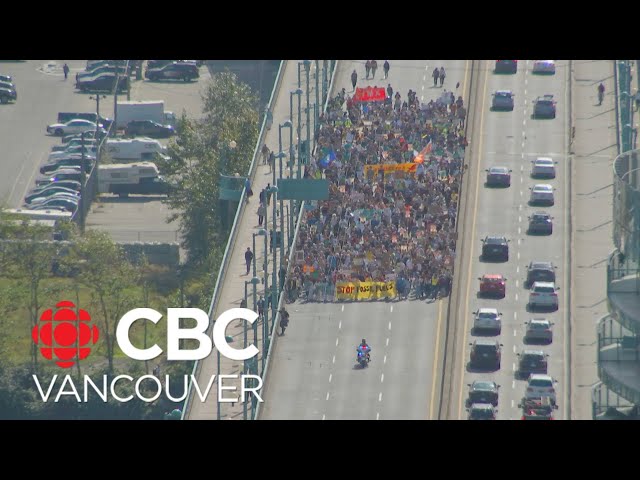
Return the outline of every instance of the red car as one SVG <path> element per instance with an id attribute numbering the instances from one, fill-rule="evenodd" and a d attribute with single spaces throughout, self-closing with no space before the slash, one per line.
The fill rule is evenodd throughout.
<path id="1" fill-rule="evenodd" d="M 480 288 L 479 290 L 481 295 L 486 295 L 497 296 L 503 298 L 506 294 L 506 278 L 499 274 L 486 274 L 479 278 L 480 282 Z"/>

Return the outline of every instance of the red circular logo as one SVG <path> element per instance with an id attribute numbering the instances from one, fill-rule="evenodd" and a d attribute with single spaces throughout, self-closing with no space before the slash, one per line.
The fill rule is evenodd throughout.
<path id="1" fill-rule="evenodd" d="M 88 312 L 82 309 L 76 309 L 75 303 L 68 301 L 62 301 L 56 304 L 55 309 L 47 309 L 41 315 L 38 324 L 32 328 L 32 338 L 35 344 L 40 346 L 40 352 L 46 359 L 55 361 L 57 365 L 63 368 L 69 368 L 73 366 L 75 361 L 79 361 L 88 357 L 91 352 L 91 346 L 97 342 L 99 337 L 99 331 L 96 325 L 90 326 L 91 318 Z"/>

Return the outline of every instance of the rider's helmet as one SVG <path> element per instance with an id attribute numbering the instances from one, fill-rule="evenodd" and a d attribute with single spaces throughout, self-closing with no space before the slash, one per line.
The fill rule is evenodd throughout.
<path id="1" fill-rule="evenodd" d="M 365 345 L 367 345 L 366 339 L 362 339 L 361 345 L 362 343 L 363 347 Z"/>

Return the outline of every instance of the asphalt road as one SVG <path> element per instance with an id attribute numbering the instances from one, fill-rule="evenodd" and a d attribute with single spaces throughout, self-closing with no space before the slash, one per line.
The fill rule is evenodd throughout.
<path id="1" fill-rule="evenodd" d="M 438 417 L 438 381 L 446 305 L 444 301 L 432 303 L 408 300 L 404 301 L 361 303 L 294 304 L 287 307 L 292 317 L 285 336 L 276 343 L 264 388 L 260 419 L 381 419 L 429 419 Z M 333 93 L 344 87 L 348 93 L 352 93 L 350 75 L 355 67 L 359 76 L 358 85 L 386 86 L 389 82 L 405 98 L 409 89 L 417 91 L 421 101 L 426 102 L 440 95 L 444 89 L 454 90 L 457 82 L 461 84 L 456 93 L 461 94 L 466 87 L 466 60 L 450 60 L 390 61 L 391 67 L 388 81 L 380 80 L 383 60 L 379 60 L 376 80 L 365 81 L 364 60 L 341 61 Z M 356 366 L 356 348 L 364 337 L 372 348 L 372 360 L 368 368 L 363 370 Z M 434 88 L 430 74 L 435 66 L 444 66 L 448 73 L 443 88 Z"/>
<path id="2" fill-rule="evenodd" d="M 526 380 L 516 376 L 518 365 L 517 353 L 523 350 L 524 322 L 533 317 L 549 318 L 554 324 L 554 339 L 549 346 L 528 346 L 548 353 L 549 374 L 559 381 L 556 385 L 559 408 L 555 414 L 558 419 L 567 418 L 568 370 L 566 339 L 568 326 L 568 258 L 570 230 L 568 222 L 569 201 L 568 172 L 569 109 L 568 98 L 568 61 L 557 61 L 557 73 L 552 76 L 532 75 L 532 61 L 519 60 L 517 75 L 500 75 L 493 73 L 494 61 L 475 61 L 476 115 L 472 125 L 469 164 L 466 181 L 469 185 L 467 200 L 469 204 L 464 225 L 465 246 L 460 270 L 457 275 L 460 289 L 457 313 L 452 315 L 452 321 L 457 322 L 455 360 L 449 408 L 447 417 L 451 419 L 466 419 L 465 403 L 470 382 L 481 379 L 493 380 L 501 386 L 498 409 L 498 419 L 520 419 L 521 411 L 517 405 L 525 393 Z M 479 337 L 472 335 L 473 313 L 478 307 L 495 307 L 503 314 L 501 335 L 487 338 L 496 338 L 503 344 L 501 369 L 497 371 L 470 371 L 468 365 L 471 342 Z M 528 291 L 525 287 L 526 268 L 531 260 L 552 261 L 556 266 L 556 284 L 559 288 L 559 310 L 552 312 L 530 312 L 528 306 Z M 510 239 L 509 262 L 493 263 L 480 261 L 481 241 L 487 235 L 503 235 Z M 497 300 L 478 298 L 479 276 L 492 273 L 502 274 L 507 277 L 506 298 Z M 549 211 L 554 217 L 554 230 L 551 236 L 527 236 L 528 216 L 535 210 Z M 485 169 L 493 165 L 504 165 L 512 169 L 511 187 L 502 189 L 485 188 Z M 549 183 L 555 187 L 555 205 L 550 207 L 532 207 L 528 203 L 531 186 L 536 183 Z M 537 156 L 547 156 L 557 161 L 555 180 L 535 180 L 530 177 L 531 163 Z M 557 104 L 556 119 L 532 119 L 533 99 L 544 94 L 553 94 Z M 493 91 L 500 89 L 510 90 L 515 93 L 515 109 L 511 112 L 490 112 Z"/>

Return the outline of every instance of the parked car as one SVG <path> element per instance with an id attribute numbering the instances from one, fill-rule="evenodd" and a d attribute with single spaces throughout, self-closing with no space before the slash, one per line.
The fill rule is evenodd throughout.
<path id="1" fill-rule="evenodd" d="M 127 70 L 125 66 L 118 66 L 107 64 L 98 66 L 98 67 L 90 71 L 81 72 L 77 74 L 76 81 L 83 81 L 86 79 L 91 79 L 100 75 L 104 73 L 118 73 L 121 75 L 127 75 Z"/>
<path id="2" fill-rule="evenodd" d="M 496 420 L 497 413 L 497 409 L 493 405 L 484 403 L 477 403 L 479 404 L 474 404 L 468 409 L 468 420 Z"/>
<path id="3" fill-rule="evenodd" d="M 53 198 L 45 201 L 37 205 L 30 205 L 29 208 L 31 210 L 50 209 L 52 207 L 59 207 L 65 210 L 74 213 L 78 206 L 78 201 L 74 201 L 70 199 L 66 198 Z"/>
<path id="4" fill-rule="evenodd" d="M 534 178 L 556 178 L 556 173 L 555 164 L 558 164 L 550 158 L 546 157 L 540 157 L 532 161 L 532 167 L 531 176 Z"/>
<path id="5" fill-rule="evenodd" d="M 81 156 L 76 155 L 71 156 L 53 160 L 44 164 L 40 168 L 40 173 L 45 175 L 58 169 L 63 167 L 68 168 L 80 168 L 83 161 Z M 95 160 L 95 156 L 93 159 L 85 157 L 84 162 L 85 170 L 86 174 L 90 172 L 92 167 Z"/>
<path id="6" fill-rule="evenodd" d="M 548 374 L 548 363 L 547 361 L 548 355 L 544 352 L 540 350 L 535 350 L 525 349 L 522 353 L 518 353 L 518 373 L 521 378 L 528 378 L 530 374 L 537 373 Z"/>
<path id="7" fill-rule="evenodd" d="M 96 132 L 96 130 L 85 131 L 84 136 L 85 140 L 96 139 L 99 141 L 103 139 L 107 135 L 107 131 L 103 128 L 99 128 Z M 70 134 L 62 136 L 62 143 L 65 144 L 75 139 L 80 140 L 82 138 L 81 134 Z"/>
<path id="8" fill-rule="evenodd" d="M 97 148 L 98 143 L 95 139 L 89 138 L 90 139 L 85 138 L 84 141 L 79 137 L 71 140 L 67 143 L 63 143 L 59 145 L 52 146 L 52 152 L 67 152 L 71 151 L 77 147 L 84 145 L 87 147 L 87 150 L 91 148 Z"/>
<path id="9" fill-rule="evenodd" d="M 53 186 L 58 187 L 62 187 L 77 191 L 81 191 L 81 185 L 79 181 L 69 180 L 59 180 L 54 182 L 40 184 L 40 185 L 35 187 L 29 194 L 35 194 L 41 192 L 46 189 L 53 187 Z"/>
<path id="10" fill-rule="evenodd" d="M 510 187 L 511 175 L 512 170 L 506 167 L 502 166 L 493 166 L 488 169 L 484 170 L 487 172 L 486 179 L 486 186 L 491 187 L 497 186 L 506 187 Z"/>
<path id="11" fill-rule="evenodd" d="M 514 108 L 514 95 L 512 91 L 506 90 L 498 90 L 493 93 L 492 110 L 503 110 L 512 111 Z"/>
<path id="12" fill-rule="evenodd" d="M 506 294 L 506 278 L 499 274 L 486 274 L 478 278 L 480 282 L 479 294 L 485 296 L 496 296 L 502 298 L 504 298 Z"/>
<path id="13" fill-rule="evenodd" d="M 47 132 L 52 135 L 61 136 L 72 134 L 78 134 L 83 132 L 95 130 L 102 126 L 90 121 L 81 119 L 77 119 L 66 123 L 55 123 L 47 126 Z"/>
<path id="14" fill-rule="evenodd" d="M 543 96 L 537 97 L 534 101 L 533 118 L 556 118 L 556 103 L 552 94 L 548 94 Z"/>
<path id="15" fill-rule="evenodd" d="M 33 201 L 38 198 L 46 198 L 58 193 L 65 193 L 79 195 L 78 191 L 73 189 L 64 187 L 57 186 L 54 185 L 44 189 L 40 189 L 39 191 L 33 190 L 26 195 L 24 199 L 26 204 L 29 204 Z"/>
<path id="16" fill-rule="evenodd" d="M 529 286 L 538 281 L 547 282 L 555 282 L 556 278 L 555 270 L 556 268 L 552 262 L 544 261 L 546 262 L 538 261 L 531 261 L 527 267 L 527 272 L 526 285 Z"/>
<path id="17" fill-rule="evenodd" d="M 530 205 L 548 205 L 550 206 L 554 205 L 554 188 L 549 184 L 537 184 L 530 188 L 531 192 L 530 197 Z"/>
<path id="18" fill-rule="evenodd" d="M 532 73 L 537 74 L 548 74 L 553 75 L 556 71 L 556 66 L 554 60 L 535 60 L 533 66 Z"/>
<path id="19" fill-rule="evenodd" d="M 501 333 L 501 318 L 502 314 L 495 308 L 480 308 L 473 314 L 475 315 L 473 327 L 474 333 L 486 332 L 488 331 L 498 335 Z"/>
<path id="20" fill-rule="evenodd" d="M 35 180 L 37 186 L 41 186 L 47 184 L 53 183 L 62 180 L 73 180 L 77 182 L 82 181 L 82 177 L 83 175 L 80 168 L 66 168 L 62 167 L 50 173 Z"/>
<path id="21" fill-rule="evenodd" d="M 492 381 L 482 380 L 477 380 L 468 385 L 469 389 L 468 397 L 466 401 L 466 406 L 469 407 L 475 403 L 488 403 L 494 406 L 498 406 L 499 396 L 499 385 Z"/>
<path id="22" fill-rule="evenodd" d="M 0 81 L 3 82 L 13 83 L 13 79 L 11 76 L 7 75 L 0 75 Z"/>
<path id="23" fill-rule="evenodd" d="M 480 338 L 469 344 L 472 347 L 470 353 L 470 366 L 474 368 L 492 368 L 499 371 L 501 363 L 501 348 L 503 345 L 496 340 L 484 339 Z"/>
<path id="24" fill-rule="evenodd" d="M 91 72 L 106 65 L 119 66 L 125 66 L 127 62 L 126 60 L 91 60 L 87 62 L 85 70 L 87 72 Z"/>
<path id="25" fill-rule="evenodd" d="M 528 216 L 529 221 L 528 232 L 530 234 L 544 233 L 545 234 L 552 234 L 553 230 L 553 218 L 550 214 L 543 211 L 534 212 L 529 218 Z"/>
<path id="26" fill-rule="evenodd" d="M 526 326 L 524 338 L 527 343 L 537 342 L 552 343 L 553 339 L 553 333 L 552 329 L 553 323 L 546 319 L 540 318 L 533 318 L 526 322 Z"/>
<path id="27" fill-rule="evenodd" d="M 117 81 L 118 87 L 118 92 L 122 93 L 127 91 L 129 87 L 129 76 L 117 76 L 111 73 L 105 73 L 86 81 L 80 81 L 76 83 L 76 88 L 82 92 L 112 92 L 114 89 Z"/>
<path id="28" fill-rule="evenodd" d="M 48 158 L 49 162 L 59 158 L 64 158 L 68 156 L 74 155 L 78 155 L 81 157 L 84 150 L 85 158 L 95 158 L 97 154 L 97 149 L 95 145 L 80 144 L 76 144 L 68 147 L 63 150 L 53 151 L 49 154 Z"/>
<path id="29" fill-rule="evenodd" d="M 70 193 L 60 192 L 56 193 L 45 197 L 38 197 L 34 198 L 31 202 L 25 203 L 25 207 L 29 208 L 42 205 L 52 199 L 67 199 L 77 203 L 81 195 L 77 192 Z"/>
<path id="30" fill-rule="evenodd" d="M 517 73 L 517 60 L 496 60 L 495 64 L 495 68 L 494 73 L 509 73 L 513 74 Z"/>
<path id="31" fill-rule="evenodd" d="M 483 244 L 482 249 L 482 259 L 487 260 L 494 259 L 504 261 L 508 261 L 509 257 L 509 249 L 508 245 L 509 241 L 506 237 L 500 236 L 487 236 L 481 240 Z"/>
<path id="32" fill-rule="evenodd" d="M 15 90 L 12 90 L 4 88 L 0 88 L 0 103 L 5 104 L 6 104 L 10 102 L 15 102 L 17 99 L 17 94 Z"/>
<path id="33" fill-rule="evenodd" d="M 555 282 L 534 282 L 530 290 L 529 299 L 529 308 L 532 310 L 539 307 L 549 308 L 554 310 L 558 309 L 558 296 L 557 291 L 559 288 L 555 286 Z"/>
<path id="34" fill-rule="evenodd" d="M 182 80 L 186 82 L 194 80 L 199 78 L 199 74 L 198 67 L 193 63 L 187 63 L 173 62 L 173 63 L 157 68 L 147 69 L 145 73 L 146 78 L 151 81 L 168 80 Z"/>
<path id="35" fill-rule="evenodd" d="M 132 136 L 145 136 L 153 138 L 168 138 L 176 133 L 172 125 L 163 125 L 150 120 L 135 120 L 128 123 L 125 129 L 125 135 Z"/>

